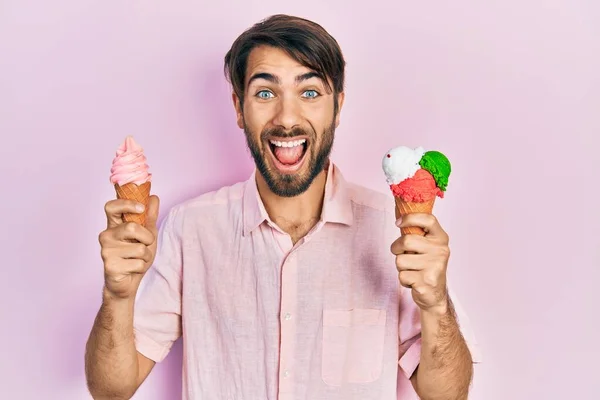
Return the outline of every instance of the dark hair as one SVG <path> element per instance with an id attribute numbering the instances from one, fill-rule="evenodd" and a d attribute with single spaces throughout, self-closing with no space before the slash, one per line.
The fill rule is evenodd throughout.
<path id="1" fill-rule="evenodd" d="M 303 18 L 280 14 L 277 14 L 261 21 L 244 31 L 234 42 L 224 58 L 224 71 L 235 92 L 243 104 L 247 63 L 250 52 L 257 46 L 266 45 L 282 49 L 298 62 L 316 72 L 326 85 L 326 89 L 331 91 L 331 87 L 328 82 L 328 77 L 332 81 L 334 95 L 343 92 L 344 88 L 345 68 L 345 61 L 338 43 L 323 27 L 316 23 Z M 334 96 L 335 102 L 337 110 L 337 96 Z"/>

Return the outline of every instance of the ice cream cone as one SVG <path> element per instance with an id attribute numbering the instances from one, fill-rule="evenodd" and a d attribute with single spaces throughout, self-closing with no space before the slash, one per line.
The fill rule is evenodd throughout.
<path id="1" fill-rule="evenodd" d="M 114 184 L 118 199 L 124 199 L 133 200 L 143 204 L 147 208 L 150 196 L 151 182 L 146 182 L 140 185 L 132 183 L 128 183 L 122 186 L 118 184 Z M 145 227 L 146 217 L 146 211 L 143 212 L 138 214 L 132 213 L 123 214 L 123 222 L 136 222 Z"/>
<path id="2" fill-rule="evenodd" d="M 146 162 L 146 157 L 142 147 L 136 143 L 132 136 L 127 136 L 123 143 L 120 145 L 113 160 L 111 169 L 110 182 L 114 185 L 118 199 L 122 199 L 133 200 L 144 205 L 147 210 L 150 195 L 152 174 L 148 170 L 149 168 Z M 134 222 L 144 226 L 146 222 L 146 210 L 142 213 L 129 213 L 123 214 L 123 222 Z"/>
<path id="3" fill-rule="evenodd" d="M 451 172 L 451 164 L 445 155 L 438 151 L 425 151 L 421 146 L 414 149 L 404 146 L 397 146 L 387 151 L 382 160 L 382 167 L 388 183 L 395 199 L 396 220 L 408 214 L 421 213 L 432 214 L 436 198 L 443 198 L 448 184 L 448 179 Z M 412 234 L 424 236 L 426 231 L 419 227 L 404 227 L 400 229 L 402 235 Z"/>
<path id="4" fill-rule="evenodd" d="M 422 202 L 406 202 L 400 197 L 395 196 L 396 208 L 396 219 L 398 219 L 402 216 L 407 215 L 413 213 L 425 213 L 430 214 L 432 213 L 435 201 L 435 197 L 428 201 Z M 425 233 L 423 229 L 419 227 L 405 227 L 401 229 L 402 235 L 412 234 L 424 236 Z"/>

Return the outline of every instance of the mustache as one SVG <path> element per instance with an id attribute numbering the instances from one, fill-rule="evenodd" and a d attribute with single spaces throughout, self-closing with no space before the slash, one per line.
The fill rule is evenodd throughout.
<path id="1" fill-rule="evenodd" d="M 285 131 L 284 129 L 280 128 L 272 128 L 264 130 L 261 134 L 261 139 L 264 140 L 271 138 L 278 137 L 276 138 L 286 139 L 298 136 L 308 136 L 312 138 L 314 137 L 314 132 L 309 132 L 304 129 L 300 127 L 296 127 L 289 131 Z"/>

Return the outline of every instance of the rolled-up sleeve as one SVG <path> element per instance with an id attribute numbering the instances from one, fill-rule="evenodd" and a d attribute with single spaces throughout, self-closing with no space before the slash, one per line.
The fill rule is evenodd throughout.
<path id="1" fill-rule="evenodd" d="M 135 344 L 138 351 L 148 358 L 156 362 L 162 361 L 168 354 L 173 344 L 181 335 L 181 298 L 182 276 L 182 257 L 181 242 L 175 210 L 171 210 L 160 227 L 157 240 L 157 251 L 154 263 L 145 274 L 139 289 L 134 310 L 134 326 Z"/>

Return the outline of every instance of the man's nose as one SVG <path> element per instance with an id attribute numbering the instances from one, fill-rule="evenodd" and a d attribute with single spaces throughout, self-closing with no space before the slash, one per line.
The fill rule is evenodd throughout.
<path id="1" fill-rule="evenodd" d="M 299 125 L 300 117 L 300 109 L 296 99 L 283 97 L 277 106 L 277 111 L 273 120 L 273 124 L 282 128 L 287 131 L 291 130 Z"/>

